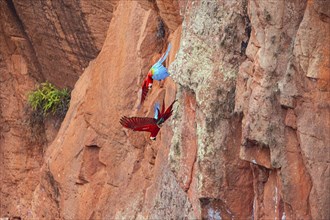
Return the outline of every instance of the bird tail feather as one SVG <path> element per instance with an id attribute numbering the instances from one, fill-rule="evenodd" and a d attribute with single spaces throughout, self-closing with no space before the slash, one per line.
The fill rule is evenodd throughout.
<path id="1" fill-rule="evenodd" d="M 158 63 L 163 63 L 166 59 L 168 55 L 170 50 L 171 50 L 171 43 L 169 43 L 167 50 L 163 56 L 159 59 Z"/>

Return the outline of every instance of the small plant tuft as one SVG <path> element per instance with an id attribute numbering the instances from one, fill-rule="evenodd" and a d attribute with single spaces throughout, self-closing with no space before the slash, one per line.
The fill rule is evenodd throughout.
<path id="1" fill-rule="evenodd" d="M 31 92 L 28 96 L 28 102 L 32 108 L 37 114 L 38 115 L 43 115 L 43 117 L 47 116 L 50 113 L 63 119 L 68 109 L 70 101 L 70 93 L 68 89 L 66 88 L 61 90 L 57 88 L 52 84 L 48 82 L 44 82 L 46 83 L 41 83 L 41 84 L 35 91 Z"/>

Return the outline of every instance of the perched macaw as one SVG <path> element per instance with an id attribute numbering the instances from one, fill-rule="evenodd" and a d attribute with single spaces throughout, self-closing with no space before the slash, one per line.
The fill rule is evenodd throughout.
<path id="1" fill-rule="evenodd" d="M 163 100 L 162 110 L 160 112 L 160 108 L 159 103 L 156 103 L 154 109 L 155 109 L 154 118 L 146 117 L 129 117 L 123 116 L 120 120 L 121 125 L 127 128 L 131 129 L 135 131 L 143 131 L 150 132 L 150 139 L 152 140 L 156 140 L 156 137 L 160 129 L 162 124 L 171 116 L 173 111 L 172 109 L 174 104 L 176 100 L 172 102 L 172 104 L 165 110 L 165 104 Z"/>
<path id="2" fill-rule="evenodd" d="M 143 82 L 142 86 L 142 90 L 140 106 L 143 103 L 147 95 L 148 91 L 152 88 L 153 80 L 159 80 L 157 81 L 164 80 L 167 76 L 168 78 L 169 74 L 166 67 L 165 68 L 162 64 L 166 59 L 168 55 L 171 48 L 171 44 L 169 44 L 167 50 L 157 62 L 152 66 L 147 75 L 147 76 Z"/>

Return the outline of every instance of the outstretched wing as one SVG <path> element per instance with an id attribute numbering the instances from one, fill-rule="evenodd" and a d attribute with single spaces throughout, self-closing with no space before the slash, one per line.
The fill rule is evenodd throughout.
<path id="1" fill-rule="evenodd" d="M 154 118 L 140 117 L 128 117 L 124 116 L 120 119 L 120 123 L 125 127 L 131 129 L 135 131 L 146 131 L 151 132 L 151 131 L 155 126 L 157 127 L 156 121 Z"/>
<path id="2" fill-rule="evenodd" d="M 155 140 L 158 133 L 160 129 L 157 125 L 157 121 L 153 118 L 141 117 L 127 117 L 125 116 L 120 119 L 120 123 L 125 127 L 131 129 L 135 131 L 143 131 L 150 132 L 150 139 Z"/>
<path id="3" fill-rule="evenodd" d="M 165 105 L 164 101 L 163 99 L 163 104 L 161 114 L 160 112 L 160 116 L 159 118 L 163 119 L 163 123 L 164 122 L 172 115 L 173 111 L 173 107 L 174 103 L 178 100 L 174 100 L 171 105 L 167 108 L 165 112 L 164 113 Z"/>

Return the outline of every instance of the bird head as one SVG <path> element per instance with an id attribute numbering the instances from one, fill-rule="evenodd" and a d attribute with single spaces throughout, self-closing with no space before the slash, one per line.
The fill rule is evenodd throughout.
<path id="1" fill-rule="evenodd" d="M 145 78 L 145 83 L 148 89 L 150 90 L 152 88 L 153 82 L 152 76 L 149 76 L 149 73 L 146 79 Z"/>
<path id="2" fill-rule="evenodd" d="M 144 88 L 148 88 L 149 91 L 152 87 L 153 81 L 154 80 L 150 77 L 148 76 L 144 79 L 142 87 Z"/>

